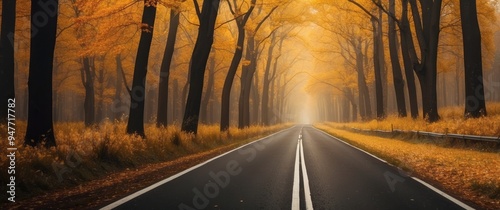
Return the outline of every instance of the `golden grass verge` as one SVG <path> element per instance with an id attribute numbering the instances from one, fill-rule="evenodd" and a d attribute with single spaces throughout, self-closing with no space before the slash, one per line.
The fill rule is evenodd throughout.
<path id="1" fill-rule="evenodd" d="M 87 128 L 81 123 L 59 123 L 55 125 L 57 147 L 48 149 L 42 147 L 36 148 L 22 146 L 26 123 L 17 121 L 16 143 L 18 148 L 16 156 L 16 201 L 52 190 L 76 186 L 114 172 L 134 169 L 145 164 L 169 161 L 188 155 L 195 154 L 223 146 L 258 138 L 290 126 L 289 124 L 270 126 L 254 126 L 244 129 L 230 128 L 228 132 L 220 133 L 218 125 L 200 125 L 197 136 L 181 132 L 177 126 L 171 126 L 159 128 L 153 125 L 147 125 L 145 129 L 147 139 L 142 139 L 138 136 L 125 134 L 126 124 L 122 122 L 106 122 L 92 128 Z M 9 178 L 8 173 L 0 173 L 0 184 L 5 187 Z M 1 155 L 0 160 L 0 168 L 7 168 L 9 163 L 6 155 Z M 0 142 L 2 148 L 7 148 L 7 140 Z M 5 140 L 6 134 L 1 133 L 0 137 Z M 0 129 L 5 130 L 5 126 L 0 124 Z M 8 202 L 3 198 L 0 203 Z"/>
<path id="2" fill-rule="evenodd" d="M 441 119 L 440 121 L 433 123 L 427 123 L 423 118 L 413 119 L 409 117 L 402 118 L 392 115 L 381 121 L 375 120 L 367 122 L 362 122 L 344 123 L 343 126 L 372 130 L 383 130 L 390 131 L 392 128 L 402 130 L 415 130 L 442 133 L 449 133 L 469 135 L 476 135 L 500 137 L 500 103 L 490 103 L 487 105 L 488 117 L 464 119 L 463 115 L 463 107 L 454 107 L 440 108 L 439 112 Z"/>
<path id="3" fill-rule="evenodd" d="M 377 137 L 355 133 L 340 129 L 331 124 L 323 124 L 314 125 L 318 128 L 342 139 L 354 145 L 378 156 L 407 171 L 407 172 L 416 174 L 416 176 L 433 183 L 437 183 L 447 191 L 457 195 L 461 198 L 470 201 L 487 209 L 500 209 L 500 154 L 452 148 L 445 148 L 430 144 L 410 142 L 406 142 L 401 140 Z"/>

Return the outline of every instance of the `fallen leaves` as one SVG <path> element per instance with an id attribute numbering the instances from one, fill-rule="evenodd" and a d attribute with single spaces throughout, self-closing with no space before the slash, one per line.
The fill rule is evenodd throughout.
<path id="1" fill-rule="evenodd" d="M 453 148 L 445 148 L 430 144 L 406 142 L 402 140 L 363 135 L 332 127 L 325 124 L 320 124 L 315 126 L 348 141 L 353 144 L 379 156 L 385 159 L 399 167 L 403 168 L 432 183 L 438 183 L 440 188 L 457 195 L 463 199 L 473 202 L 487 209 L 500 209 L 500 153 L 495 153 Z"/>

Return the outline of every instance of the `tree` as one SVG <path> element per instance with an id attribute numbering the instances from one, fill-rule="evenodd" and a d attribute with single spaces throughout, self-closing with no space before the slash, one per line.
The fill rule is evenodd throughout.
<path id="1" fill-rule="evenodd" d="M 154 25 L 156 14 L 157 0 L 144 0 L 144 9 L 142 19 L 141 31 L 141 36 L 137 53 L 132 84 L 131 94 L 131 100 L 129 116 L 127 127 L 127 133 L 140 135 L 141 137 L 145 137 L 144 128 L 144 116 L 145 94 L 145 87 L 148 64 L 148 59 L 151 47 L 151 41 L 152 43 Z"/>
<path id="2" fill-rule="evenodd" d="M 436 88 L 437 84 L 437 61 L 440 27 L 442 0 L 420 0 L 420 10 L 416 0 L 409 0 L 412 11 L 414 25 L 421 55 L 418 59 L 415 47 L 411 33 L 407 33 L 405 37 L 405 42 L 408 48 L 415 72 L 419 79 L 422 94 L 423 116 L 428 122 L 435 122 L 439 120 L 439 117 L 437 103 L 437 92 Z"/>
<path id="3" fill-rule="evenodd" d="M 460 9 L 462 29 L 464 53 L 465 75 L 465 91 L 466 95 L 465 108 L 465 117 L 468 118 L 470 117 L 475 118 L 483 116 L 486 116 L 486 107 L 483 82 L 482 65 L 481 34 L 478 21 L 476 4 L 476 0 L 460 0 Z"/>
<path id="4" fill-rule="evenodd" d="M 203 87 L 204 77 L 206 66 L 213 42 L 214 36 L 214 32 L 219 6 L 220 0 L 204 0 L 201 10 L 200 9 L 197 0 L 194 0 L 195 6 L 199 19 L 200 24 L 198 32 L 198 35 L 193 53 L 191 59 L 189 92 L 182 124 L 181 129 L 182 131 L 196 134 L 198 127 L 199 117 Z"/>
<path id="5" fill-rule="evenodd" d="M 0 45 L 0 89 L 2 90 L 0 94 L 0 123 L 4 123 L 7 122 L 8 114 L 7 100 L 15 98 L 14 81 L 14 37 L 15 27 L 16 5 L 16 1 L 12 0 L 4 0 L 2 3 L 2 20 L 1 24 Z"/>
<path id="6" fill-rule="evenodd" d="M 238 16 L 240 12 L 239 8 L 234 0 L 234 9 L 231 4 L 229 7 L 231 12 L 235 17 L 235 21 L 237 25 L 238 31 L 238 35 L 236 47 L 224 84 L 223 89 L 221 101 L 221 115 L 220 130 L 225 131 L 229 128 L 230 110 L 230 95 L 235 75 L 240 63 L 242 58 L 245 38 L 245 26 L 248 21 L 251 14 L 255 7 L 256 0 L 252 0 L 249 8 L 243 16 Z M 230 4 L 230 0 L 226 2 Z"/>
<path id="7" fill-rule="evenodd" d="M 353 70 L 356 75 L 355 79 L 350 80 L 345 76 L 337 82 L 348 88 L 341 90 L 346 98 L 350 101 L 353 109 L 360 109 L 352 118 L 356 121 L 358 112 L 363 121 L 372 119 L 372 110 L 370 92 L 368 87 L 368 83 L 372 83 L 374 78 L 369 61 L 375 58 L 370 58 L 369 53 L 369 49 L 373 42 L 373 36 L 369 35 L 374 33 L 365 29 L 369 27 L 364 14 L 354 15 L 349 3 L 344 5 L 338 5 L 331 7 L 329 13 L 337 14 L 335 16 L 319 17 L 325 20 L 319 22 L 322 29 L 332 33 L 332 36 L 320 36 L 324 37 L 328 37 L 332 40 L 325 40 L 328 48 L 320 51 L 335 49 L 332 53 L 336 54 L 341 56 L 328 56 L 334 58 L 340 58 L 344 61 L 328 61 L 328 67 L 333 63 L 343 62 L 345 65 L 337 65 L 338 70 L 336 73 L 346 72 L 341 74 L 351 75 Z M 354 100 L 355 96 L 352 90 L 357 87 L 359 107 Z M 330 44 L 336 44 L 333 48 Z"/>
<path id="8" fill-rule="evenodd" d="M 167 126 L 167 116 L 168 106 L 167 108 L 168 100 L 168 92 L 169 80 L 170 68 L 175 47 L 177 33 L 179 24 L 180 14 L 177 8 L 172 8 L 170 12 L 170 19 L 168 36 L 165 50 L 161 66 L 159 84 L 158 103 L 157 122 L 157 126 Z"/>
<path id="9" fill-rule="evenodd" d="M 382 20 L 378 17 L 369 11 L 362 5 L 356 1 L 352 0 L 347 0 L 352 3 L 358 7 L 366 13 L 370 18 L 372 24 L 373 32 L 373 57 L 375 77 L 376 104 L 378 105 L 376 107 L 377 119 L 385 118 L 384 97 L 383 79 L 384 74 L 382 73 L 385 67 L 384 62 L 385 64 L 383 53 L 384 51 L 382 39 L 383 32 L 382 31 Z"/>
<path id="10" fill-rule="evenodd" d="M 419 113 L 418 106 L 416 89 L 414 76 L 413 65 L 410 53 L 410 49 L 412 48 L 413 42 L 410 42 L 411 35 L 411 31 L 408 18 L 408 0 L 402 0 L 402 9 L 401 20 L 398 25 L 400 29 L 401 48 L 403 63 L 405 70 L 405 75 L 406 79 L 409 98 L 411 117 L 414 119 L 418 118 Z"/>
<path id="11" fill-rule="evenodd" d="M 267 54 L 267 58 L 266 62 L 263 85 L 263 90 L 261 106 L 261 115 L 262 119 L 261 120 L 263 125 L 269 125 L 269 109 L 268 111 L 269 105 L 269 89 L 271 77 L 270 73 L 271 65 L 273 58 L 274 48 L 276 45 L 276 32 L 273 32 L 271 36 L 270 46 L 269 46 Z"/>
<path id="12" fill-rule="evenodd" d="M 215 71 L 216 65 L 216 60 L 215 56 L 216 54 L 214 48 L 212 48 L 212 52 L 210 57 L 209 60 L 209 64 L 207 68 L 209 72 L 208 73 L 208 80 L 205 93 L 204 92 L 203 97 L 201 101 L 201 108 L 200 113 L 204 115 L 200 117 L 201 121 L 206 124 L 209 124 L 209 119 L 208 121 L 209 115 L 208 108 L 210 101 L 214 94 L 213 95 L 214 89 L 215 77 L 216 69 Z"/>
<path id="13" fill-rule="evenodd" d="M 262 41 L 257 41 L 255 38 L 256 33 L 257 33 L 264 23 L 279 6 L 274 6 L 271 10 L 257 25 L 255 29 L 251 31 L 247 31 L 248 35 L 247 41 L 247 45 L 245 57 L 246 62 L 242 67 L 242 74 L 240 80 L 241 84 L 241 88 L 239 102 L 239 120 L 238 127 L 241 129 L 250 126 L 250 96 L 251 92 L 252 84 L 254 80 L 254 75 L 257 68 L 258 55 L 259 51 L 259 46 Z"/>
<path id="14" fill-rule="evenodd" d="M 397 108 L 399 117 L 407 117 L 406 106 L 404 91 L 404 81 L 403 77 L 398 53 L 397 40 L 396 21 L 389 16 L 388 31 L 390 57 L 393 75 L 393 80 L 396 97 Z M 395 14 L 395 0 L 389 0 L 389 11 L 391 14 Z"/>
<path id="15" fill-rule="evenodd" d="M 83 64 L 83 68 L 81 70 L 81 75 L 82 83 L 85 89 L 84 110 L 85 114 L 85 118 L 84 120 L 85 126 L 92 126 L 95 122 L 95 94 L 94 88 L 95 66 L 95 61 L 87 56 L 84 56 L 82 60 Z"/>
<path id="16" fill-rule="evenodd" d="M 58 11 L 58 0 L 43 2 L 31 0 L 31 24 L 33 27 L 31 31 L 30 60 L 29 68 L 28 89 L 29 94 L 28 97 L 29 102 L 28 107 L 28 119 L 27 128 L 24 145 L 37 146 L 41 144 L 47 147 L 55 147 L 56 143 L 53 126 L 52 113 L 52 76 L 55 44 L 56 38 Z"/>

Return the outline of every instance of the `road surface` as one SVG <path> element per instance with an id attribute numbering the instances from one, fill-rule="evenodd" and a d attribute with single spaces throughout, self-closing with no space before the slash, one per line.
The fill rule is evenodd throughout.
<path id="1" fill-rule="evenodd" d="M 308 125 L 298 125 L 236 149 L 173 176 L 102 208 L 103 209 L 181 209 L 185 210 L 200 209 L 365 209 L 472 209 L 472 208 L 424 182 L 407 175 L 384 161 Z"/>

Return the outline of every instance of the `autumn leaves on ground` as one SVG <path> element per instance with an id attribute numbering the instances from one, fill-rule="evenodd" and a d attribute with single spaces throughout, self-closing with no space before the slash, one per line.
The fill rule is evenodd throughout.
<path id="1" fill-rule="evenodd" d="M 242 144 L 291 126 L 286 124 L 266 127 L 254 126 L 244 129 L 230 128 L 228 132 L 221 133 L 218 126 L 201 126 L 197 136 L 192 135 L 181 132 L 178 126 L 171 126 L 164 128 L 158 128 L 153 125 L 146 125 L 147 141 L 138 136 L 125 134 L 125 123 L 119 122 L 107 122 L 93 128 L 87 128 L 81 123 L 61 123 L 55 125 L 58 142 L 57 148 L 44 149 L 40 148 L 32 148 L 28 146 L 18 148 L 18 159 L 16 163 L 17 172 L 16 201 L 24 206 L 31 205 L 36 208 L 48 204 L 52 204 L 58 200 L 65 199 L 69 196 L 75 196 L 73 200 L 104 197 L 100 199 L 91 199 L 87 201 L 95 205 L 95 201 L 108 202 L 117 195 L 124 196 L 123 192 L 133 193 L 129 190 L 139 190 L 147 184 L 151 184 L 188 167 Z M 92 185 L 92 180 L 104 182 L 107 188 L 122 186 L 123 179 L 132 179 L 138 185 L 129 189 L 114 189 L 118 192 L 111 192 L 104 190 L 106 194 L 100 195 L 88 188 L 102 188 L 98 185 Z M 56 193 L 57 197 L 51 197 L 43 203 L 35 204 L 30 200 L 23 202 L 26 198 L 35 197 L 35 201 L 39 199 L 46 199 L 44 193 Z M 90 203 L 66 203 L 68 208 L 81 208 Z M 7 168 L 8 157 L 1 156 L 1 168 Z M 1 173 L 1 180 L 4 187 L 8 178 L 6 173 Z M 23 123 L 17 127 L 21 130 L 25 129 Z M 1 142 L 3 148 L 7 147 L 6 142 Z M 73 194 L 64 193 L 65 189 Z M 157 169 L 156 173 L 149 168 Z M 6 206 L 15 206 L 18 204 L 11 204 Z M 132 173 L 138 169 L 142 171 Z M 166 168 L 160 167 L 167 164 Z M 97 205 L 105 204 L 97 202 Z"/>

